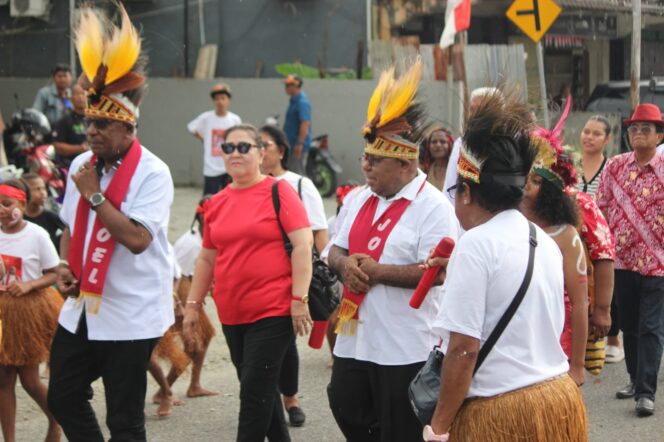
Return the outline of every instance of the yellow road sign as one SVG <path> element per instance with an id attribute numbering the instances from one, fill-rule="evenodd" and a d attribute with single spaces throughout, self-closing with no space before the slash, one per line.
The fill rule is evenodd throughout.
<path id="1" fill-rule="evenodd" d="M 507 11 L 506 16 L 537 44 L 556 19 L 562 10 L 553 0 L 515 0 Z"/>

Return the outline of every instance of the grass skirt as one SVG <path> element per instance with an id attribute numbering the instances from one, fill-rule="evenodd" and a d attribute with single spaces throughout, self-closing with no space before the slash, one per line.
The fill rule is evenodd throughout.
<path id="1" fill-rule="evenodd" d="M 56 330 L 59 311 L 63 304 L 63 299 L 57 290 L 53 288 L 33 291 L 23 296 L 17 297 L 12 296 L 5 292 L 0 292 L 0 319 L 2 323 L 2 339 L 0 343 L 0 365 L 11 366 L 28 366 L 37 365 L 47 360 L 49 355 L 52 339 Z"/>
<path id="2" fill-rule="evenodd" d="M 483 441 L 502 442 L 526 441 L 531 442 L 584 442 L 588 440 L 586 407 L 580 390 L 567 374 L 541 383 L 500 395 L 486 398 L 475 398 L 467 400 L 458 413 L 450 430 L 450 441 L 479 442 Z"/>
<path id="3" fill-rule="evenodd" d="M 193 348 L 186 350 L 194 352 L 199 352 L 205 349 L 216 334 L 215 329 L 204 309 L 200 309 L 199 319 L 196 334 L 196 340 Z M 183 307 L 186 306 L 186 301 L 191 285 L 191 279 L 184 277 L 181 280 L 177 294 Z M 171 329 L 175 332 L 181 335 L 182 333 L 182 317 L 176 317 L 176 321 Z"/>

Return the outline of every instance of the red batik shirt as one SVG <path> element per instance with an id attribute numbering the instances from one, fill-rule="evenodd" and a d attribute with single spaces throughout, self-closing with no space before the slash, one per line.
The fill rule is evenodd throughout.
<path id="1" fill-rule="evenodd" d="M 605 215 L 616 243 L 616 255 L 615 268 L 632 271 L 647 276 L 664 276 L 664 156 L 657 154 L 642 169 L 637 163 L 635 153 L 631 152 L 611 158 L 607 163 L 601 177 L 596 196 L 598 205 Z"/>
<path id="2" fill-rule="evenodd" d="M 579 232 L 588 249 L 589 257 L 591 261 L 606 260 L 614 261 L 616 257 L 614 238 L 606 220 L 595 201 L 587 194 L 578 190 L 575 195 L 582 221 Z"/>

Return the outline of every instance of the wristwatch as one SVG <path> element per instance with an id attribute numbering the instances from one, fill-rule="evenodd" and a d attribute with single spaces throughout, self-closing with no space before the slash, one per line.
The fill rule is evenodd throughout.
<path id="1" fill-rule="evenodd" d="M 302 302 L 303 304 L 307 304 L 309 299 L 309 295 L 307 294 L 303 295 L 305 296 L 300 297 L 293 295 L 292 294 L 292 299 L 295 300 Z"/>
<path id="2" fill-rule="evenodd" d="M 447 442 L 449 439 L 449 433 L 444 434 L 440 435 L 435 434 L 431 426 L 430 425 L 426 425 L 423 430 L 423 440 L 426 442 Z"/>
<path id="3" fill-rule="evenodd" d="M 106 199 L 103 193 L 95 193 L 90 196 L 89 201 L 90 204 L 93 209 L 97 207 L 103 203 Z"/>

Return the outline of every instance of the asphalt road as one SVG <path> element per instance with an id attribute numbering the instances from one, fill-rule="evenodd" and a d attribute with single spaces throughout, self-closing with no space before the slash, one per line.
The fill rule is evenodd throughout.
<path id="1" fill-rule="evenodd" d="M 223 337 L 219 334 L 212 342 L 203 373 L 203 386 L 219 391 L 219 396 L 194 399 L 184 398 L 188 380 L 186 376 L 174 385 L 175 394 L 186 401 L 185 405 L 175 408 L 171 417 L 160 419 L 153 416 L 157 406 L 147 403 L 146 408 L 148 437 L 149 441 L 230 442 L 234 440 L 239 406 L 238 397 L 238 384 Z M 606 366 L 598 378 L 587 375 L 587 383 L 582 387 L 588 408 L 590 427 L 590 440 L 594 442 L 664 442 L 664 404 L 651 418 L 636 418 L 633 400 L 614 400 L 614 392 L 626 385 L 627 377 L 623 363 Z M 306 344 L 306 339 L 300 337 L 299 344 L 301 361 L 300 376 L 300 394 L 302 406 L 308 417 L 304 427 L 290 429 L 293 442 L 330 441 L 344 441 L 327 406 L 326 386 L 329 381 L 330 369 L 326 367 L 330 360 L 329 350 L 325 347 L 321 350 L 312 350 Z M 33 401 L 18 386 L 17 441 L 30 442 L 43 440 L 46 428 L 46 420 Z M 173 207 L 170 235 L 172 241 L 187 229 L 191 221 L 194 208 L 200 194 L 199 189 L 177 189 L 175 203 Z M 95 390 L 94 407 L 102 423 L 105 415 L 102 384 L 98 381 L 94 384 Z M 334 212 L 334 201 L 330 200 L 325 203 L 329 215 Z M 150 379 L 148 397 L 156 390 L 156 384 Z M 211 318 L 217 318 L 213 306 L 208 304 L 207 308 Z M 659 384 L 660 390 L 664 389 L 664 374 L 661 369 Z"/>

